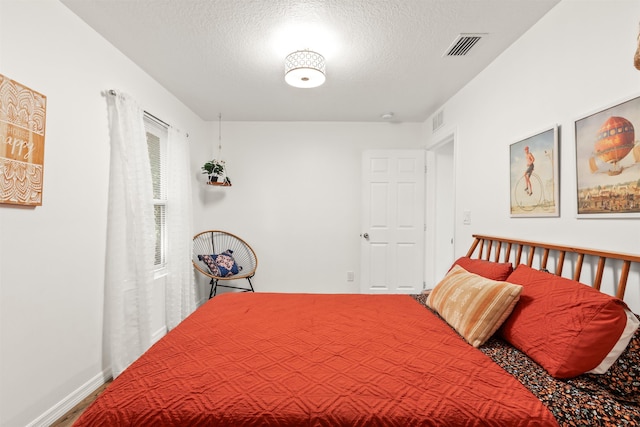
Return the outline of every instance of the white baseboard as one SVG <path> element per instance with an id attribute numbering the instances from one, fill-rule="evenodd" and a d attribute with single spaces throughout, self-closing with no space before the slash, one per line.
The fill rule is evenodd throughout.
<path id="1" fill-rule="evenodd" d="M 95 376 L 54 406 L 26 426 L 29 427 L 48 427 L 63 416 L 94 391 L 112 378 L 110 366 Z M 163 326 L 151 336 L 152 343 L 156 342 L 166 334 L 166 326 Z"/>
<path id="2" fill-rule="evenodd" d="M 80 402 L 105 383 L 111 378 L 111 370 L 108 368 L 99 373 L 65 398 L 36 419 L 27 425 L 27 427 L 45 427 L 49 426 L 63 416 Z"/>
<path id="3" fill-rule="evenodd" d="M 151 343 L 153 344 L 155 343 L 167 333 L 167 328 L 168 327 L 164 326 L 158 330 L 154 333 L 152 334 L 151 339 Z"/>

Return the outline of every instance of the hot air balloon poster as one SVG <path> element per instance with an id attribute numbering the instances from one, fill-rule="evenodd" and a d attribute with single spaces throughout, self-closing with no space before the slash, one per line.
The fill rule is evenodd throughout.
<path id="1" fill-rule="evenodd" d="M 618 217 L 640 217 L 640 144 L 636 133 L 640 130 L 640 97 L 636 97 L 575 121 L 577 189 L 578 216 L 595 218 Z"/>

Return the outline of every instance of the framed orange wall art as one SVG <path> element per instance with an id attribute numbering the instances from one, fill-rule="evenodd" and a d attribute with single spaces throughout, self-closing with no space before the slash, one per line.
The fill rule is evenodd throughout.
<path id="1" fill-rule="evenodd" d="M 0 74 L 0 203 L 27 206 L 42 206 L 44 156 L 46 105 L 46 97 L 39 93 L 23 85 Z"/>
<path id="2" fill-rule="evenodd" d="M 640 217 L 640 144 L 636 132 L 640 127 L 640 95 L 586 116 L 575 121 L 577 192 L 577 212 L 579 218 Z"/>

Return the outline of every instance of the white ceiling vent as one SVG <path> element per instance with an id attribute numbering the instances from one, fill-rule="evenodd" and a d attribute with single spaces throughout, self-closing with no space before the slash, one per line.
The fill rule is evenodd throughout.
<path id="1" fill-rule="evenodd" d="M 432 119 L 432 133 L 441 128 L 444 124 L 443 110 L 441 110 L 435 114 Z"/>
<path id="2" fill-rule="evenodd" d="M 478 33 L 473 34 L 463 33 L 464 34 L 459 34 L 452 44 L 447 50 L 444 56 L 466 56 L 469 52 L 486 34 Z"/>

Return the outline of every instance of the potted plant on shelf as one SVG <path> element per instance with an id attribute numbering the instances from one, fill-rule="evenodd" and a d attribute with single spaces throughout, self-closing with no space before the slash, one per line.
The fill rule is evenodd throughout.
<path id="1" fill-rule="evenodd" d="M 230 182 L 226 176 L 225 160 L 220 160 L 214 159 L 207 162 L 202 166 L 202 173 L 208 175 L 208 184 L 213 185 L 230 185 Z"/>

